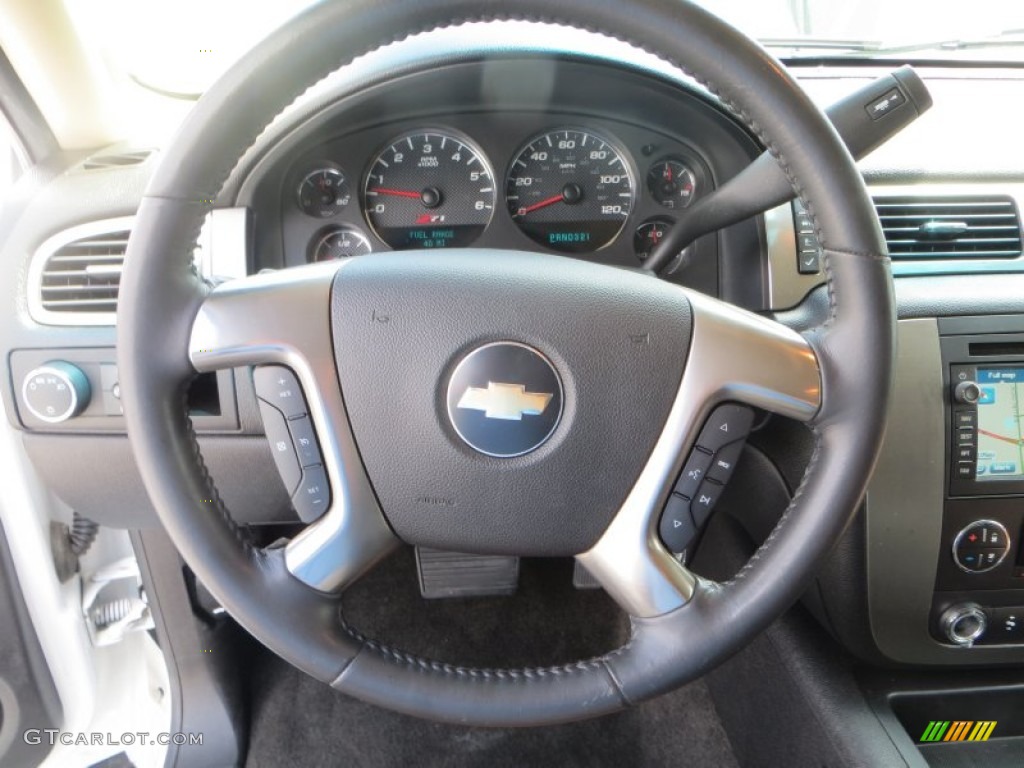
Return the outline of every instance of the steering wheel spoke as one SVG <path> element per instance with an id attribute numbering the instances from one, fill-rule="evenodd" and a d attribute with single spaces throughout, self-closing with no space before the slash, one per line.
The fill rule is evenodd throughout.
<path id="1" fill-rule="evenodd" d="M 782 325 L 695 292 L 687 292 L 693 312 L 693 333 L 688 361 L 670 415 L 644 469 L 611 524 L 594 547 L 577 558 L 632 617 L 649 617 L 664 614 L 688 602 L 697 586 L 697 577 L 680 563 L 664 546 L 658 532 L 660 514 L 685 457 L 692 451 L 701 428 L 713 408 L 725 401 L 739 402 L 802 421 L 810 421 L 820 409 L 821 373 L 815 352 L 803 337 Z"/>
<path id="2" fill-rule="evenodd" d="M 324 512 L 285 546 L 285 562 L 293 577 L 322 592 L 338 592 L 397 545 L 376 501 L 354 443 L 336 373 L 330 321 L 330 297 L 333 278 L 339 266 L 335 263 L 318 265 L 235 280 L 217 287 L 202 303 L 193 325 L 188 356 L 199 372 L 239 366 L 275 364 L 288 367 L 298 379 L 318 442 L 329 489 L 329 503 Z"/>

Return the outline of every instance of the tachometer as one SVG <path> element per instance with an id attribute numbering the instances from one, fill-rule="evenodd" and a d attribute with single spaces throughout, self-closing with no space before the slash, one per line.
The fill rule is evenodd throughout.
<path id="1" fill-rule="evenodd" d="M 480 235 L 491 219 L 496 197 L 492 171 L 482 152 L 466 139 L 445 131 L 418 131 L 401 136 L 379 153 L 372 163 L 364 185 L 364 204 L 367 221 L 377 236 L 394 249 L 447 247 L 468 245 Z"/>
<path id="2" fill-rule="evenodd" d="M 608 139 L 594 132 L 568 128 L 548 132 L 529 141 L 513 162 L 506 180 L 506 204 L 513 219 L 523 232 L 535 241 L 554 250 L 576 253 L 595 251 L 612 243 L 622 230 L 631 211 L 635 194 L 633 175 L 625 155 Z"/>

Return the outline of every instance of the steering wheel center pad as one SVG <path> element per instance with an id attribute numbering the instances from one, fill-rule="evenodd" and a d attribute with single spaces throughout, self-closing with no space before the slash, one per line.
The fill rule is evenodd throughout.
<path id="1" fill-rule="evenodd" d="M 453 249 L 435 253 L 402 252 L 352 260 L 337 271 L 332 298 L 335 355 L 350 422 L 369 476 L 391 526 L 403 541 L 453 551 L 572 556 L 590 549 L 605 530 L 637 478 L 663 428 L 681 378 L 691 332 L 689 304 L 682 290 L 647 275 L 555 256 L 528 253 Z M 562 394 L 550 385 L 530 385 L 519 364 L 503 367 L 494 359 L 455 394 L 454 408 L 448 408 L 448 383 L 460 362 L 481 346 L 505 341 L 524 344 L 545 356 L 561 378 Z M 515 458 L 489 457 L 465 444 L 455 432 L 453 420 L 463 420 L 498 437 L 552 414 L 560 404 L 563 413 L 549 440 L 538 449 Z M 478 410 L 503 390 L 529 395 L 537 387 L 543 413 L 488 413 Z"/>

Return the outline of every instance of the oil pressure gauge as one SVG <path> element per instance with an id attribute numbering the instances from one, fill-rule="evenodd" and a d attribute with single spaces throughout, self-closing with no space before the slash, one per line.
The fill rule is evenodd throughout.
<path id="1" fill-rule="evenodd" d="M 341 169 L 331 166 L 326 166 L 307 173 L 303 178 L 297 191 L 297 202 L 302 211 L 308 215 L 320 218 L 328 218 L 340 212 L 350 201 L 350 190 L 348 182 Z"/>

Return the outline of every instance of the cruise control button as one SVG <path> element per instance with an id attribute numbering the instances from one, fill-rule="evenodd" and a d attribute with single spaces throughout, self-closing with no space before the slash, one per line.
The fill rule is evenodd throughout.
<path id="1" fill-rule="evenodd" d="M 322 459 L 319 451 L 315 434 L 312 424 L 308 415 L 288 421 L 288 426 L 301 466 L 306 467 L 322 463 Z"/>
<path id="2" fill-rule="evenodd" d="M 691 502 L 690 508 L 694 523 L 699 528 L 705 524 L 725 487 L 708 479 L 703 483 Z"/>
<path id="3" fill-rule="evenodd" d="M 263 400 L 278 408 L 288 420 L 305 414 L 307 410 L 301 389 L 294 374 L 287 368 L 280 366 L 262 366 L 255 369 L 254 374 L 254 384 L 257 395 Z"/>
<path id="4" fill-rule="evenodd" d="M 727 404 L 718 407 L 713 411 L 701 432 L 697 442 L 697 446 L 714 453 L 727 444 L 745 438 L 749 433 L 753 420 L 753 411 L 748 407 L 735 404 Z"/>
<path id="5" fill-rule="evenodd" d="M 302 473 L 302 481 L 292 497 L 292 503 L 301 520 L 308 523 L 312 522 L 321 516 L 326 510 L 329 504 L 330 492 L 325 471 L 321 465 L 305 468 Z"/>
<path id="6" fill-rule="evenodd" d="M 294 449 L 285 418 L 279 410 L 260 400 L 259 406 L 266 434 L 276 466 L 289 496 L 293 494 L 301 478 L 302 474 Z"/>
<path id="7" fill-rule="evenodd" d="M 675 493 L 691 499 L 696 492 L 704 478 L 712 459 L 711 454 L 697 448 L 691 454 L 687 460 L 674 489 Z"/>
<path id="8" fill-rule="evenodd" d="M 662 540 L 669 551 L 679 554 L 686 550 L 696 534 L 696 529 L 690 514 L 690 501 L 674 494 L 670 496 L 662 515 L 659 529 Z"/>
<path id="9" fill-rule="evenodd" d="M 730 478 L 741 453 L 745 445 L 745 441 L 736 441 L 725 446 L 715 454 L 706 475 L 708 479 L 714 480 L 724 485 Z"/>

